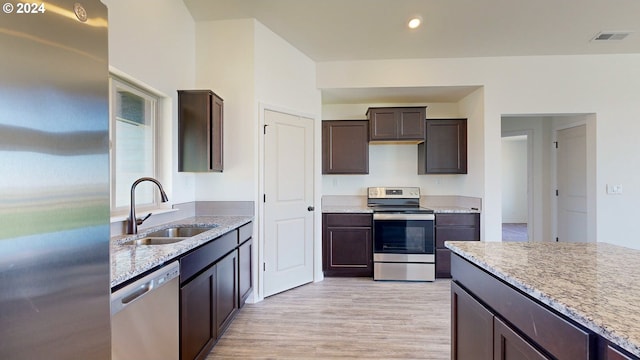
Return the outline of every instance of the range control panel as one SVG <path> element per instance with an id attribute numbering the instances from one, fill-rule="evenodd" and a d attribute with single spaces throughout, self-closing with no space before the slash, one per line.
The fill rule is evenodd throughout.
<path id="1" fill-rule="evenodd" d="M 391 199 L 395 198 L 412 199 L 420 199 L 420 187 L 368 187 L 368 198 L 373 199 Z"/>

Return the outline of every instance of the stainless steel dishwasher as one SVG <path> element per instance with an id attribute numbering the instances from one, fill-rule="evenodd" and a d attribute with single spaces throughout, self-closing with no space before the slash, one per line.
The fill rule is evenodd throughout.
<path id="1" fill-rule="evenodd" d="M 125 359 L 138 360 L 151 359 L 155 360 L 166 359 L 174 360 L 179 358 L 179 263 L 176 261 L 157 270 L 130 284 L 112 293 L 111 298 L 112 359 L 117 360 Z"/>

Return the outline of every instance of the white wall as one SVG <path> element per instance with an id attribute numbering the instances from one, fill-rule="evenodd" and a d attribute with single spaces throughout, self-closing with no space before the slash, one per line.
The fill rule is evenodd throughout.
<path id="1" fill-rule="evenodd" d="M 196 182 L 196 200 L 239 201 L 253 201 L 255 197 L 254 186 L 256 167 L 255 150 L 256 146 L 254 134 L 257 130 L 257 114 L 255 110 L 255 70 L 254 29 L 255 21 L 250 19 L 237 20 L 198 22 L 196 28 L 196 87 L 200 89 L 210 89 L 224 99 L 223 148 L 224 171 L 220 173 L 203 173 L 195 174 Z"/>
<path id="2" fill-rule="evenodd" d="M 263 261 L 263 248 L 261 201 L 262 188 L 263 130 L 264 120 L 261 113 L 265 108 L 307 117 L 315 120 L 315 178 L 318 185 L 314 190 L 314 201 L 319 208 L 320 199 L 321 147 L 320 115 L 321 111 L 321 95 L 316 86 L 315 65 L 313 61 L 254 19 L 197 22 L 196 63 L 197 87 L 211 89 L 224 99 L 224 171 L 220 173 L 196 174 L 196 200 L 254 201 L 256 205 L 256 244 L 254 258 L 257 265 Z M 315 276 L 317 280 L 322 278 L 321 257 L 321 217 L 318 211 L 315 217 Z M 257 289 L 262 287 L 262 278 L 255 274 L 257 286 L 254 300 L 261 299 Z"/>
<path id="3" fill-rule="evenodd" d="M 640 54 L 626 55 L 554 56 L 447 59 L 428 59 L 331 62 L 318 63 L 318 87 L 325 88 L 480 85 L 484 87 L 484 104 L 482 134 L 470 134 L 470 138 L 478 135 L 484 141 L 480 148 L 484 162 L 483 177 L 483 240 L 496 240 L 501 238 L 501 169 L 500 158 L 501 116 L 511 114 L 533 114 L 594 113 L 595 140 L 596 178 L 589 191 L 594 191 L 597 210 L 595 215 L 597 240 L 633 247 L 640 248 L 640 241 L 628 236 L 633 230 L 635 208 L 640 199 L 640 157 L 631 155 L 637 153 L 635 144 L 640 130 L 640 106 Z M 624 184 L 625 193 L 621 196 L 605 195 L 606 182 Z"/>
<path id="4" fill-rule="evenodd" d="M 224 172 L 196 174 L 196 200 L 256 200 L 257 193 L 259 150 L 260 118 L 259 109 L 261 105 L 306 115 L 319 120 L 320 106 L 320 94 L 315 85 L 315 63 L 258 22 L 252 19 L 197 22 L 196 63 L 196 87 L 210 89 L 224 99 Z"/>
<path id="5" fill-rule="evenodd" d="M 115 0 L 102 0 L 109 10 L 109 65 L 114 69 L 158 91 L 167 98 L 161 111 L 160 142 L 158 149 L 165 159 L 171 159 L 161 169 L 164 187 L 172 203 L 194 201 L 195 189 L 191 175 L 177 173 L 177 90 L 194 87 L 195 71 L 195 23 L 182 1 L 162 0 L 139 0 L 135 1 Z"/>

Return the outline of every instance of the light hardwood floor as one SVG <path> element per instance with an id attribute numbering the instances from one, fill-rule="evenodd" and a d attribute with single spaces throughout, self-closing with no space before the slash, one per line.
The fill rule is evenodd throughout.
<path id="1" fill-rule="evenodd" d="M 418 282 L 380 282 L 367 278 L 326 278 L 322 281 L 302 286 L 268 298 L 258 304 L 246 304 L 209 355 L 207 360 L 218 359 L 450 359 L 450 280 L 438 280 L 432 283 Z"/>

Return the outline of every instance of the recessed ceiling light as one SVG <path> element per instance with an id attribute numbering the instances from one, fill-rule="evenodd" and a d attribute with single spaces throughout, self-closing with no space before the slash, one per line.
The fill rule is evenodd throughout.
<path id="1" fill-rule="evenodd" d="M 420 16 L 416 16 L 416 17 L 411 18 L 408 23 L 408 27 L 411 29 L 415 29 L 419 27 L 420 26 L 422 22 L 422 18 Z"/>

